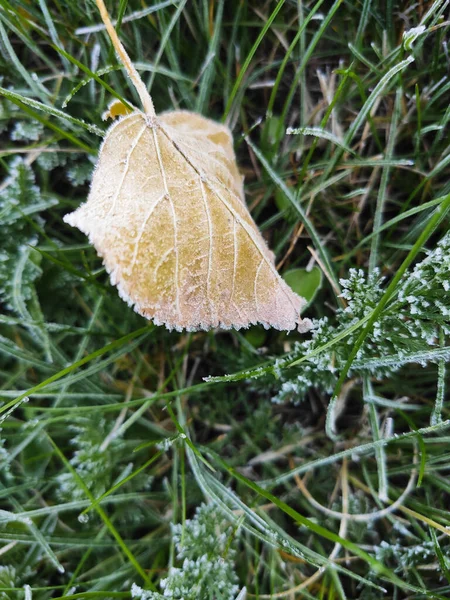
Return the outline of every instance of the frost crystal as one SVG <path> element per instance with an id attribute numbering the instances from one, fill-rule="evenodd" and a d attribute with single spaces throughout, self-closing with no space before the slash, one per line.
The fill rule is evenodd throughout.
<path id="1" fill-rule="evenodd" d="M 52 198 L 43 198 L 38 187 L 35 182 L 35 177 L 31 167 L 20 158 L 14 158 L 9 165 L 9 176 L 3 185 L 3 189 L 0 193 L 0 213 L 2 217 L 2 233 L 0 241 L 0 301 L 4 302 L 8 309 L 17 310 L 17 300 L 25 301 L 31 299 L 34 282 L 41 273 L 39 266 L 40 255 L 29 248 L 36 245 L 38 240 L 35 227 L 29 222 L 31 218 L 41 225 L 43 221 L 38 217 L 39 213 L 55 205 L 57 201 Z"/>
<path id="2" fill-rule="evenodd" d="M 0 583 L 6 587 L 14 587 L 15 583 L 15 579 L 16 573 L 14 568 L 10 566 L 2 565 L 4 566 L 0 566 Z"/>
<path id="3" fill-rule="evenodd" d="M 108 433 L 108 423 L 102 418 L 91 417 L 87 419 L 79 419 L 77 423 L 71 426 L 74 436 L 71 441 L 75 449 L 70 462 L 95 497 L 101 496 L 112 484 L 112 474 L 114 465 L 119 458 L 120 449 L 122 445 L 120 438 L 113 438 L 106 452 L 101 451 L 101 446 Z M 59 486 L 59 494 L 61 498 L 73 500 L 85 500 L 85 493 L 70 472 L 63 472 L 57 478 Z M 88 515 L 79 516 L 79 520 L 83 523 Z"/>
<path id="4" fill-rule="evenodd" d="M 405 545 L 403 539 L 397 543 L 391 544 L 383 540 L 379 546 L 374 546 L 375 557 L 384 564 L 394 564 L 400 569 L 407 571 L 418 565 L 429 564 L 433 563 L 436 558 L 435 544 L 431 541 L 421 541 L 412 545 Z M 444 557 L 448 559 L 450 556 L 450 546 L 447 544 L 442 544 L 441 547 Z"/>
<path id="5" fill-rule="evenodd" d="M 67 157 L 66 154 L 62 153 L 56 147 L 53 151 L 49 151 L 43 152 L 38 156 L 37 161 L 39 167 L 46 171 L 50 171 L 59 166 L 65 165 L 67 161 Z"/>
<path id="6" fill-rule="evenodd" d="M 403 32 L 403 44 L 406 50 L 412 50 L 415 40 L 426 31 L 426 27 L 423 25 L 419 25 L 419 26 L 412 28 L 408 30 Z"/>
<path id="7" fill-rule="evenodd" d="M 432 351 L 437 351 L 440 329 L 447 336 L 450 332 L 450 298 L 448 292 L 450 288 L 450 232 L 441 239 L 436 247 L 402 279 L 396 298 L 387 305 L 359 350 L 352 368 L 352 375 L 368 373 L 379 379 L 384 379 L 408 362 L 416 362 L 424 366 L 429 362 L 437 362 Z M 349 269 L 348 278 L 341 280 L 342 296 L 347 301 L 347 306 L 336 311 L 336 325 L 325 319 L 315 320 L 311 339 L 296 343 L 290 356 L 276 363 L 275 370 L 281 382 L 281 387 L 273 399 L 277 403 L 288 401 L 299 403 L 311 387 L 330 394 L 335 386 L 338 374 L 343 367 L 361 330 L 355 331 L 327 350 L 316 355 L 301 363 L 298 368 L 283 369 L 284 365 L 300 357 L 308 355 L 328 342 L 371 313 L 378 304 L 384 292 L 383 279 L 376 270 L 368 277 L 362 269 Z"/>
<path id="8" fill-rule="evenodd" d="M 14 141 L 35 141 L 39 140 L 44 130 L 43 126 L 40 122 L 32 120 L 34 121 L 18 121 L 15 125 L 11 133 L 11 139 Z"/>
<path id="9" fill-rule="evenodd" d="M 71 167 L 67 169 L 67 177 L 73 186 L 81 186 L 85 184 L 90 181 L 92 175 L 93 167 L 93 163 L 91 157 L 88 156 L 89 160 L 85 160 L 81 163 L 74 163 Z"/>
<path id="10" fill-rule="evenodd" d="M 173 534 L 177 552 L 177 558 L 181 561 L 181 567 L 173 567 L 169 569 L 168 576 L 159 583 L 163 594 L 143 590 L 134 583 L 131 590 L 132 596 L 141 600 L 158 600 L 168 598 L 175 600 L 209 600 L 213 598 L 219 600 L 234 600 L 239 592 L 234 566 L 235 550 L 230 542 L 232 531 L 231 527 L 226 524 L 216 507 L 212 505 L 201 505 L 197 510 L 193 519 L 186 521 L 183 533 L 183 525 L 173 525 Z"/>

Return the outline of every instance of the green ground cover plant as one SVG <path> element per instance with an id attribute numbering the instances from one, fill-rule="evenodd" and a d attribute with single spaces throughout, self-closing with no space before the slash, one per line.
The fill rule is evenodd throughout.
<path id="1" fill-rule="evenodd" d="M 93 0 L 0 0 L 0 599 L 127 598 L 178 600 L 439 598 L 450 596 L 450 406 L 447 399 L 450 320 L 450 148 L 447 137 L 450 112 L 449 1 L 205 0 L 120 1 L 107 3 L 118 33 L 152 95 L 157 112 L 181 107 L 230 125 L 251 213 L 276 256 L 279 272 L 309 303 L 304 313 L 314 324 L 308 335 L 262 329 L 177 333 L 147 323 L 120 299 L 93 247 L 81 233 L 63 223 L 62 217 L 86 200 L 91 175 L 107 124 L 101 118 L 113 98 L 138 105 L 136 94 L 116 57 Z"/>

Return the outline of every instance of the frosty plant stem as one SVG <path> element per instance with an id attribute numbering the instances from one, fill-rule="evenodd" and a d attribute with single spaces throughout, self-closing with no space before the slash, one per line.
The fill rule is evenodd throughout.
<path id="1" fill-rule="evenodd" d="M 444 198 L 442 202 L 438 207 L 414 245 L 400 266 L 377 306 L 370 317 L 365 327 L 356 341 L 336 384 L 328 409 L 326 421 L 326 433 L 332 439 L 336 439 L 335 420 L 334 410 L 343 385 L 353 362 L 366 337 L 372 329 L 374 324 L 388 302 L 395 293 L 397 285 L 416 256 L 440 223 L 445 217 L 450 207 L 450 194 Z"/>
<path id="2" fill-rule="evenodd" d="M 138 93 L 145 112 L 150 118 L 154 118 L 156 115 L 152 99 L 142 80 L 131 61 L 123 45 L 120 40 L 112 23 L 103 0 L 96 0 L 96 3 L 103 21 L 116 51 L 125 67 Z"/>

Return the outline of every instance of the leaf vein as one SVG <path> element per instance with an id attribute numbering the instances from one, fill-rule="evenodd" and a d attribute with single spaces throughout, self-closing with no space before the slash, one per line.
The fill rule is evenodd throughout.
<path id="1" fill-rule="evenodd" d="M 209 242 L 208 259 L 207 284 L 206 289 L 206 293 L 210 308 L 211 316 L 213 321 L 215 317 L 215 309 L 214 304 L 211 297 L 211 283 L 212 261 L 213 246 L 212 227 L 211 215 L 210 212 L 203 182 L 201 175 L 199 178 L 202 196 L 208 223 Z"/>
<path id="2" fill-rule="evenodd" d="M 261 259 L 256 272 L 254 280 L 254 295 L 256 312 L 257 316 L 259 314 L 258 295 L 258 278 L 261 270 L 264 264 L 264 261 L 265 260 Z"/>
<path id="3" fill-rule="evenodd" d="M 170 203 L 172 214 L 174 230 L 175 269 L 174 279 L 176 295 L 176 306 L 179 317 L 181 318 L 181 314 L 179 298 L 179 258 L 178 235 L 178 230 L 175 209 L 172 197 L 171 197 L 166 177 L 163 163 L 158 139 L 155 126 L 152 130 L 159 168 L 163 182 L 165 193 Z"/>
<path id="4" fill-rule="evenodd" d="M 131 267 L 131 274 L 133 274 L 136 263 L 140 242 L 148 222 L 152 215 L 154 211 L 163 199 L 167 196 L 163 194 L 158 197 L 158 198 L 151 207 L 146 216 L 140 228 L 139 233 L 135 242 L 134 247 L 133 257 Z"/>
<path id="5" fill-rule="evenodd" d="M 230 204 L 218 191 L 208 177 L 197 168 L 183 151 L 177 142 L 173 140 L 163 127 L 161 127 L 161 131 L 175 148 L 183 157 L 191 167 L 203 180 L 220 201 L 221 201 L 231 214 L 242 227 L 250 238 L 262 258 L 268 265 L 271 271 L 278 280 L 279 275 L 272 263 L 261 248 L 251 228 L 239 214 L 233 208 Z M 294 308 L 296 311 L 296 308 L 290 296 L 283 286 L 282 290 L 289 302 Z M 227 188 L 228 192 L 232 193 L 231 189 Z"/>
<path id="6" fill-rule="evenodd" d="M 111 213 L 114 214 L 115 207 L 120 193 L 122 189 L 127 175 L 129 171 L 130 161 L 131 157 L 139 142 L 147 127 L 147 125 L 144 125 L 137 136 L 133 143 L 130 147 L 126 155 L 124 173 L 123 171 L 122 177 L 117 190 L 115 192 L 111 206 L 106 216 L 109 216 Z"/>

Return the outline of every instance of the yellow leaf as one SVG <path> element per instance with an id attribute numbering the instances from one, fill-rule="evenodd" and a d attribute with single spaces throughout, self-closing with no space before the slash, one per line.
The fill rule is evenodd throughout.
<path id="1" fill-rule="evenodd" d="M 108 108 L 102 115 L 102 120 L 105 121 L 109 119 L 113 120 L 120 116 L 126 115 L 131 113 L 132 111 L 127 107 L 118 99 L 113 99 L 108 106 Z"/>
<path id="2" fill-rule="evenodd" d="M 64 220 L 87 234 L 103 260 L 112 282 L 118 288 L 120 296 L 140 314 L 171 329 L 191 331 L 216 327 L 239 328 L 258 323 L 283 330 L 308 329 L 309 321 L 300 319 L 300 310 L 305 302 L 278 276 L 273 257 L 245 205 L 242 182 L 236 163 L 229 128 L 194 113 L 183 111 L 169 112 L 156 116 L 151 98 L 117 37 L 101 0 L 97 0 L 104 21 L 115 46 L 141 97 L 145 112 L 136 111 L 115 122 L 108 130 L 94 175 L 88 201 L 73 213 L 65 216 Z"/>

